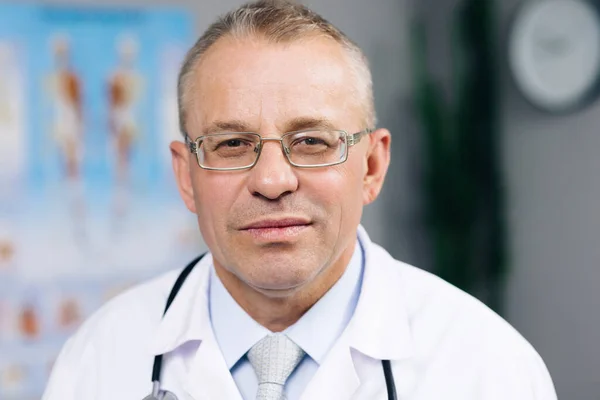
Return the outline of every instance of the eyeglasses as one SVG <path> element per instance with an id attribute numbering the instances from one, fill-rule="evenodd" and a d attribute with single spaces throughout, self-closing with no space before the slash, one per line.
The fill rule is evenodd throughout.
<path id="1" fill-rule="evenodd" d="M 237 133 L 231 132 L 203 135 L 192 141 L 187 134 L 185 139 L 191 153 L 195 154 L 199 166 L 204 169 L 222 171 L 249 169 L 256 165 L 265 142 L 270 141 L 280 142 L 284 154 L 292 166 L 303 168 L 311 168 L 331 166 L 343 163 L 347 160 L 349 147 L 358 143 L 363 136 L 372 132 L 371 128 L 353 134 L 349 134 L 341 130 L 305 130 L 286 133 L 280 138 L 263 138 L 258 133 L 245 132 Z"/>

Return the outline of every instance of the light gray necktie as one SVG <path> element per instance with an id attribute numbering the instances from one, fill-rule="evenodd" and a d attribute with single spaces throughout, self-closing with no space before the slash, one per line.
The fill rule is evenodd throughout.
<path id="1" fill-rule="evenodd" d="M 256 400 L 285 400 L 284 387 L 287 380 L 304 356 L 304 351 L 284 334 L 276 333 L 265 337 L 251 348 L 248 353 L 248 358 L 256 373 L 259 383 Z"/>

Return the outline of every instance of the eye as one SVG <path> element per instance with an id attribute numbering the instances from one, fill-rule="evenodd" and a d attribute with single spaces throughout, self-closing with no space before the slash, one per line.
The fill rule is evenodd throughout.
<path id="1" fill-rule="evenodd" d="M 322 145 L 327 144 L 324 140 L 319 138 L 313 137 L 305 137 L 297 140 L 292 144 L 295 145 L 305 145 L 309 146 Z"/>
<path id="2" fill-rule="evenodd" d="M 316 138 L 312 137 L 307 137 L 302 140 L 303 144 L 309 145 L 313 145 L 324 144 L 324 141 L 321 139 Z"/>
<path id="3" fill-rule="evenodd" d="M 223 142 L 221 142 L 219 146 L 232 147 L 239 147 L 243 144 L 241 139 L 230 139 Z"/>

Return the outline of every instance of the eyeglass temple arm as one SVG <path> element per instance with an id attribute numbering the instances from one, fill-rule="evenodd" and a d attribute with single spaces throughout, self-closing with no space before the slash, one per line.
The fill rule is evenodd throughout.
<path id="1" fill-rule="evenodd" d="M 197 151 L 197 145 L 196 141 L 192 141 L 188 134 L 186 133 L 184 133 L 184 137 L 185 136 L 184 140 L 189 149 L 191 153 L 196 153 Z"/>
<path id="2" fill-rule="evenodd" d="M 349 147 L 354 145 L 358 143 L 362 138 L 365 135 L 369 134 L 373 132 L 373 129 L 366 129 L 364 130 L 348 136 L 347 143 Z"/>

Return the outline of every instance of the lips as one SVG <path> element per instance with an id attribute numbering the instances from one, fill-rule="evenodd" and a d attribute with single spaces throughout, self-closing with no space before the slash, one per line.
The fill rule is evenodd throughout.
<path id="1" fill-rule="evenodd" d="M 287 218 L 283 219 L 271 219 L 254 222 L 243 227 L 242 230 L 263 229 L 279 229 L 300 226 L 305 226 L 310 224 L 309 220 L 298 218 Z"/>
<path id="2" fill-rule="evenodd" d="M 294 242 L 309 228 L 311 224 L 309 220 L 300 218 L 283 218 L 281 219 L 267 219 L 254 222 L 243 227 L 242 231 L 249 235 L 258 243 L 290 243 Z"/>

